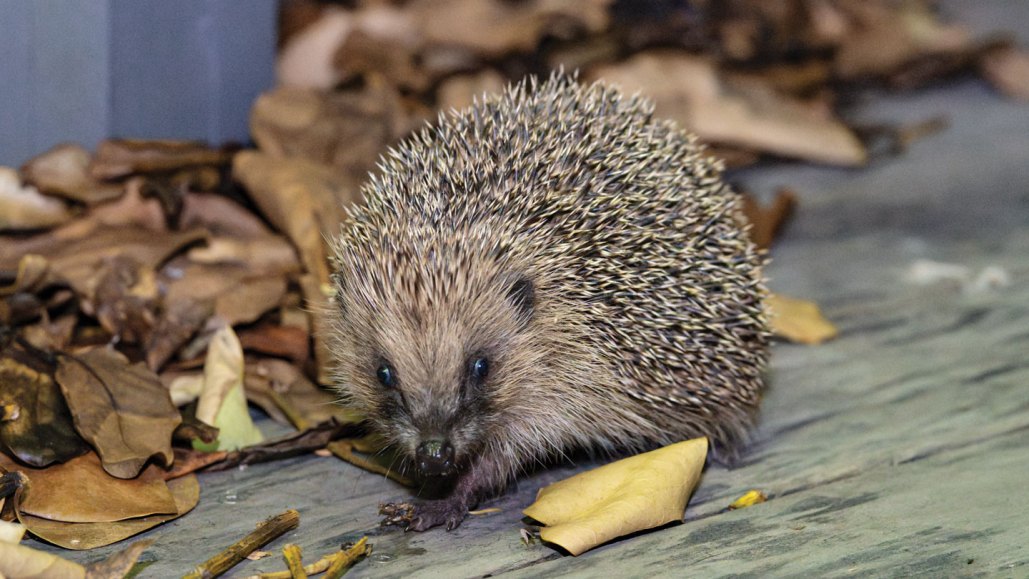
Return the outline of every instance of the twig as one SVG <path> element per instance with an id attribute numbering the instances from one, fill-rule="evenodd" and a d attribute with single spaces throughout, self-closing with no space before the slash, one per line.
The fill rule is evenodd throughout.
<path id="1" fill-rule="evenodd" d="M 355 563 L 361 558 L 371 553 L 371 546 L 367 545 L 367 536 L 364 536 L 351 547 L 341 552 L 332 563 L 326 572 L 325 579 L 337 579 L 343 575 L 349 567 Z"/>
<path id="2" fill-rule="evenodd" d="M 379 464 L 362 458 L 354 454 L 354 446 L 352 441 L 344 439 L 331 442 L 325 446 L 327 449 L 339 458 L 356 466 L 374 473 L 380 474 L 402 485 L 410 487 L 413 485 L 412 481 L 395 471 L 387 468 Z"/>
<path id="3" fill-rule="evenodd" d="M 291 543 L 283 546 L 283 558 L 287 566 L 291 579 L 307 579 L 307 574 L 302 562 L 302 552 L 299 546 Z"/>
<path id="4" fill-rule="evenodd" d="M 335 552 L 324 556 L 316 562 L 303 567 L 304 572 L 308 575 L 315 575 L 324 572 L 340 554 L 340 552 Z M 291 572 L 287 570 L 285 571 L 280 571 L 263 573 L 247 577 L 246 579 L 291 579 Z"/>
<path id="5" fill-rule="evenodd" d="M 249 554 L 260 547 L 288 531 L 297 527 L 299 523 L 299 514 L 296 510 L 290 509 L 259 524 L 255 530 L 213 557 L 201 564 L 185 575 L 183 579 L 206 579 L 216 577 L 224 573 L 240 562 Z"/>

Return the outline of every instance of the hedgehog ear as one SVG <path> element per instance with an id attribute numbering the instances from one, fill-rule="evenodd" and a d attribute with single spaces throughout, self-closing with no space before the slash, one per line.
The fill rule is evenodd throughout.
<path id="1" fill-rule="evenodd" d="M 508 290 L 507 297 L 515 308 L 524 322 L 528 322 L 533 316 L 535 304 L 535 290 L 533 282 L 528 278 L 524 276 L 519 276 L 513 281 Z"/>

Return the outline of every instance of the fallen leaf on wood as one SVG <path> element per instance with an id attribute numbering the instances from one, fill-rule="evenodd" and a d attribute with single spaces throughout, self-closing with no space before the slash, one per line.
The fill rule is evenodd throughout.
<path id="1" fill-rule="evenodd" d="M 197 471 L 224 460 L 229 453 L 226 451 L 221 451 L 207 452 L 177 447 L 174 449 L 176 458 L 173 467 L 165 472 L 163 476 L 165 480 L 171 480 Z"/>
<path id="2" fill-rule="evenodd" d="M 36 579 L 86 579 L 86 569 L 80 565 L 47 553 L 16 544 L 0 542 L 0 577 Z"/>
<path id="3" fill-rule="evenodd" d="M 845 166 L 855 166 L 865 164 L 866 154 L 860 142 L 848 128 L 837 120 L 805 105 L 800 101 L 775 93 L 759 80 L 740 76 L 728 78 L 721 74 L 711 60 L 678 52 L 654 51 L 639 54 L 619 64 L 597 67 L 588 74 L 589 79 L 616 84 L 629 94 L 638 91 L 653 99 L 656 117 L 673 119 L 705 141 L 733 145 L 777 155 Z"/>
<path id="4" fill-rule="evenodd" d="M 214 308 L 215 314 L 229 325 L 246 324 L 256 321 L 261 315 L 280 306 L 286 293 L 287 283 L 283 277 L 259 277 L 257 278 L 246 278 L 230 292 L 223 293 L 216 298 Z"/>
<path id="5" fill-rule="evenodd" d="M 164 465 L 170 465 L 172 460 L 171 435 L 182 419 L 171 400 L 167 389 L 156 375 L 142 363 L 131 364 L 120 352 L 106 348 L 97 348 L 82 353 L 60 355 L 56 377 L 74 418 L 76 429 L 99 453 L 106 471 L 119 478 L 134 478 L 149 460 L 154 459 Z"/>
<path id="6" fill-rule="evenodd" d="M 88 451 L 89 447 L 74 430 L 71 414 L 58 386 L 53 377 L 53 370 L 47 363 L 20 350 L 8 348 L 0 359 L 0 383 L 3 387 L 0 397 L 4 405 L 13 405 L 17 407 L 16 415 L 0 422 L 0 442 L 7 453 L 30 466 L 43 467 L 58 462 L 63 462 Z"/>
<path id="7" fill-rule="evenodd" d="M 92 176 L 101 179 L 112 179 L 126 176 L 134 173 L 163 172 L 201 165 L 227 165 L 231 159 L 232 153 L 226 150 L 211 148 L 201 143 L 181 141 L 141 140 L 104 140 L 98 147 L 91 169 Z"/>
<path id="8" fill-rule="evenodd" d="M 790 341 L 812 345 L 816 345 L 836 337 L 838 331 L 835 326 L 824 317 L 815 303 L 776 294 L 771 294 L 765 298 L 765 305 L 768 311 L 770 325 L 773 333 Z"/>
<path id="9" fill-rule="evenodd" d="M 93 178 L 88 171 L 93 158 L 89 151 L 77 144 L 65 143 L 56 146 L 46 152 L 31 159 L 22 166 L 22 173 L 26 181 L 46 192 L 88 205 L 114 199 L 122 195 L 124 190 L 121 185 L 101 182 Z"/>
<path id="10" fill-rule="evenodd" d="M 980 69 L 984 77 L 999 91 L 1009 97 L 1024 101 L 1029 101 L 1029 53 L 1012 47 L 987 52 L 980 60 Z"/>
<path id="11" fill-rule="evenodd" d="M 638 531 L 649 529 L 682 519 L 687 501 L 700 478 L 708 450 L 706 437 L 682 442 L 617 461 L 552 484 L 540 490 L 534 503 L 522 511 L 528 516 L 546 525 L 541 531 L 541 539 L 561 546 L 575 556 L 617 537 Z"/>
<path id="12" fill-rule="evenodd" d="M 749 507 L 758 504 L 763 503 L 767 501 L 767 496 L 761 490 L 750 490 L 732 502 L 728 507 L 729 510 L 734 510 Z"/>
<path id="13" fill-rule="evenodd" d="M 64 203 L 57 199 L 42 195 L 35 187 L 22 185 L 17 171 L 7 167 L 0 167 L 0 230 L 22 230 L 52 227 L 70 220 L 72 215 Z"/>
<path id="14" fill-rule="evenodd" d="M 127 226 L 136 226 L 162 235 L 169 231 L 169 222 L 168 217 L 159 199 L 143 195 L 146 183 L 143 178 L 132 178 L 124 184 L 125 194 L 116 201 L 98 204 L 90 208 L 86 217 L 86 221 L 110 227 Z M 181 227 L 185 230 L 190 228 Z"/>
<path id="15" fill-rule="evenodd" d="M 27 527 L 31 533 L 44 540 L 67 549 L 80 550 L 87 550 L 111 544 L 147 530 L 162 523 L 178 518 L 193 509 L 199 500 L 200 489 L 195 475 L 188 475 L 166 482 L 175 502 L 176 510 L 174 514 L 156 515 L 113 522 L 97 523 L 70 523 L 45 519 L 28 515 L 19 514 L 19 521 Z"/>
<path id="16" fill-rule="evenodd" d="M 174 500 L 162 476 L 161 469 L 151 466 L 134 479 L 123 479 L 112 477 L 103 470 L 96 454 L 88 453 L 64 463 L 41 469 L 28 468 L 0 455 L 0 465 L 12 472 L 21 472 L 29 480 L 18 501 L 18 508 L 21 513 L 47 519 L 68 522 L 109 522 L 150 515 L 176 512 Z"/>
<path id="17" fill-rule="evenodd" d="M 194 248 L 189 251 L 188 256 L 192 262 L 203 264 L 234 264 L 246 267 L 250 276 L 294 274 L 300 271 L 300 264 L 296 252 L 285 238 L 275 235 L 269 234 L 250 238 L 211 237 L 206 245 Z"/>
<path id="18" fill-rule="evenodd" d="M 197 419 L 219 429 L 219 439 L 212 445 L 194 442 L 194 448 L 210 451 L 219 450 L 234 450 L 261 442 L 264 438 L 251 419 L 247 405 L 243 381 L 244 365 L 242 348 L 237 337 L 230 326 L 225 326 L 216 332 L 211 341 L 204 367 L 204 388 L 200 395 L 196 412 Z"/>

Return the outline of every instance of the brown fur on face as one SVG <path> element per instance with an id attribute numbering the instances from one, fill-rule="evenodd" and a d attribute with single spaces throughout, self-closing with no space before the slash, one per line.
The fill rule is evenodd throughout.
<path id="1" fill-rule="evenodd" d="M 495 489 L 534 461 L 580 447 L 633 450 L 701 435 L 711 436 L 717 451 L 730 456 L 751 424 L 758 405 L 767 350 L 762 258 L 742 228 L 738 198 L 722 184 L 718 167 L 689 136 L 671 124 L 651 120 L 649 104 L 603 86 L 581 87 L 560 75 L 538 87 L 523 84 L 449 118 L 392 152 L 365 189 L 366 205 L 353 210 L 335 242 L 337 300 L 330 337 L 337 359 L 336 378 L 346 402 L 360 409 L 387 438 L 409 456 L 427 438 L 444 437 L 453 444 L 458 471 L 477 469 L 476 486 Z M 490 359 L 490 373 L 484 384 L 469 388 L 469 361 L 480 353 Z M 395 369 L 396 385 L 384 388 L 375 370 L 386 361 Z"/>

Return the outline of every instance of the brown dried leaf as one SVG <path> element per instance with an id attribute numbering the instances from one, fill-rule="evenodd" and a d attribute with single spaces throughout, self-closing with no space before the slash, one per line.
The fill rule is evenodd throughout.
<path id="1" fill-rule="evenodd" d="M 245 379 L 248 400 L 258 405 L 273 418 L 284 424 L 292 423 L 279 406 L 277 399 L 285 399 L 292 409 L 305 419 L 308 424 L 318 424 L 333 418 L 343 423 L 354 423 L 361 422 L 362 418 L 342 405 L 338 404 L 338 397 L 330 391 L 321 388 L 309 381 L 297 367 L 282 360 L 268 358 L 247 364 L 245 371 Z"/>
<path id="2" fill-rule="evenodd" d="M 752 241 L 760 248 L 765 249 L 769 248 L 780 230 L 793 213 L 797 203 L 797 196 L 793 191 L 784 188 L 778 190 L 774 199 L 770 206 L 764 208 L 750 194 L 743 194 L 743 211 L 747 221 L 752 226 L 749 233 Z"/>
<path id="3" fill-rule="evenodd" d="M 189 229 L 195 227 L 203 227 L 212 233 L 212 243 L 219 238 L 232 238 L 240 240 L 263 237 L 270 234 L 269 229 L 259 217 L 231 199 L 217 194 L 197 193 L 187 193 L 184 197 L 177 229 Z"/>
<path id="4" fill-rule="evenodd" d="M 150 515 L 176 512 L 175 503 L 162 477 L 162 469 L 151 465 L 135 479 L 123 479 L 110 476 L 102 467 L 98 456 L 91 452 L 61 464 L 42 469 L 27 468 L 0 454 L 0 465 L 10 471 L 23 473 L 29 480 L 18 501 L 18 507 L 21 513 L 41 518 L 67 522 L 109 522 Z"/>
<path id="5" fill-rule="evenodd" d="M 34 186 L 22 186 L 20 177 L 16 171 L 7 167 L 0 167 L 0 230 L 22 230 L 52 227 L 70 220 L 72 215 L 65 204 L 57 199 L 42 195 Z"/>
<path id="6" fill-rule="evenodd" d="M 91 220 L 79 220 L 52 232 L 21 239 L 5 240 L 0 246 L 0 270 L 14 269 L 23 255 L 32 253 L 40 255 L 48 260 L 52 272 L 64 279 L 81 295 L 88 295 L 90 290 L 89 283 L 104 259 L 116 256 L 123 256 L 153 269 L 185 246 L 205 238 L 207 232 L 196 229 L 157 236 L 151 231 L 136 226 L 116 227 L 103 227 Z"/>
<path id="7" fill-rule="evenodd" d="M 0 400 L 5 405 L 14 405 L 17 410 L 14 416 L 0 422 L 0 444 L 7 453 L 32 466 L 43 467 L 58 462 L 63 462 L 88 451 L 88 446 L 74 430 L 71 415 L 58 386 L 53 379 L 52 369 L 45 361 L 37 359 L 19 350 L 8 349 L 0 359 Z"/>
<path id="8" fill-rule="evenodd" d="M 705 141 L 733 145 L 782 156 L 796 157 L 818 162 L 847 166 L 862 165 L 866 160 L 866 153 L 861 143 L 847 127 L 837 120 L 795 99 L 776 93 L 758 79 L 737 76 L 730 79 L 721 75 L 710 60 L 677 52 L 654 51 L 639 54 L 619 64 L 599 67 L 590 72 L 589 77 L 618 85 L 627 92 L 639 91 L 654 99 L 656 116 L 673 119 Z"/>
<path id="9" fill-rule="evenodd" d="M 325 236 L 335 234 L 341 218 L 333 192 L 338 184 L 333 172 L 304 161 L 293 159 L 276 159 L 266 154 L 255 152 L 241 152 L 234 161 L 234 173 L 246 186 L 264 215 L 281 231 L 285 232 L 298 250 L 306 273 L 299 281 L 308 307 L 317 310 L 328 307 L 328 301 L 324 292 L 330 285 Z M 316 339 L 315 356 L 319 370 L 319 382 L 328 383 L 329 354 L 323 340 L 316 337 L 323 334 L 324 316 L 313 316 Z"/>
<path id="10" fill-rule="evenodd" d="M 18 263 L 13 281 L 5 285 L 0 285 L 0 297 L 7 296 L 20 292 L 35 293 L 53 281 L 53 277 L 50 273 L 49 263 L 42 256 L 29 254 L 22 256 Z M 0 279 L 7 277 L 4 273 L 0 273 Z"/>
<path id="11" fill-rule="evenodd" d="M 82 436 L 94 446 L 102 458 L 104 467 L 111 475 L 121 478 L 134 478 L 152 457 L 164 465 L 170 465 L 173 458 L 171 443 L 172 433 L 182 418 L 171 401 L 168 391 L 153 372 L 141 363 L 131 365 L 122 354 L 106 348 L 97 348 L 74 356 L 61 355 L 56 377 L 74 417 L 76 428 Z"/>
<path id="12" fill-rule="evenodd" d="M 255 321 L 265 313 L 280 306 L 287 289 L 287 284 L 285 279 L 281 277 L 266 277 L 262 278 L 248 278 L 230 292 L 223 293 L 216 299 L 214 308 L 216 315 L 231 325 L 251 323 Z"/>
<path id="13" fill-rule="evenodd" d="M 102 261 L 94 277 L 88 283 L 88 294 L 80 301 L 83 311 L 97 318 L 103 328 L 122 342 L 133 343 L 143 343 L 148 339 L 156 322 L 156 313 L 160 297 L 154 270 L 124 256 L 116 256 Z"/>
<path id="14" fill-rule="evenodd" d="M 157 371 L 201 328 L 214 313 L 213 302 L 209 300 L 197 300 L 184 298 L 169 302 L 160 316 L 146 344 L 146 365 L 152 370 Z"/>
<path id="15" fill-rule="evenodd" d="M 1011 47 L 1004 49 L 987 52 L 981 59 L 980 66 L 983 76 L 999 91 L 1009 97 L 1020 100 L 1029 101 L 1029 53 Z"/>
<path id="16" fill-rule="evenodd" d="M 88 205 L 115 199 L 124 193 L 121 185 L 100 182 L 93 178 L 88 171 L 93 157 L 84 147 L 73 143 L 65 143 L 58 145 L 28 161 L 22 168 L 22 173 L 27 181 L 45 192 L 53 194 Z"/>
<path id="17" fill-rule="evenodd" d="M 251 132 L 262 153 L 247 151 L 234 159 L 234 176 L 242 181 L 249 191 L 262 190 L 255 199 L 265 216 L 281 231 L 292 233 L 285 225 L 291 216 L 267 202 L 267 190 L 298 184 L 308 192 L 293 195 L 313 196 L 323 212 L 317 217 L 327 223 L 334 219 L 333 228 L 341 215 L 342 207 L 360 199 L 359 188 L 387 146 L 409 133 L 416 123 L 405 110 L 395 89 L 382 83 L 368 85 L 361 91 L 322 92 L 283 87 L 263 94 L 255 101 L 250 120 Z M 289 200 L 291 195 L 281 194 Z"/>
<path id="18" fill-rule="evenodd" d="M 229 151 L 211 148 L 201 143 L 181 141 L 143 140 L 126 140 L 106 140 L 99 145 L 91 169 L 91 174 L 97 179 L 113 179 L 136 173 L 163 172 L 203 165 L 224 165 L 229 163 L 232 155 Z"/>
<path id="19" fill-rule="evenodd" d="M 304 367 L 310 358 L 310 336 L 308 332 L 301 328 L 272 324 L 261 324 L 255 327 L 242 329 L 239 333 L 240 342 L 245 350 L 275 356 L 287 358 L 299 367 Z"/>
<path id="20" fill-rule="evenodd" d="M 45 519 L 28 515 L 19 514 L 19 521 L 27 527 L 31 533 L 44 540 L 67 549 L 82 550 L 91 549 L 111 544 L 147 530 L 162 523 L 178 518 L 193 509 L 199 500 L 200 489 L 195 474 L 168 481 L 167 485 L 175 501 L 176 514 L 156 515 L 113 522 L 95 523 L 70 523 Z"/>

